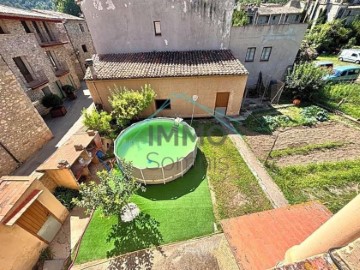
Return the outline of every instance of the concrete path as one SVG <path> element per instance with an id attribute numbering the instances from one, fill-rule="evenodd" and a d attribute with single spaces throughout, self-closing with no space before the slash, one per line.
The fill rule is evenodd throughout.
<path id="1" fill-rule="evenodd" d="M 157 249 L 147 249 L 131 253 L 110 259 L 96 261 L 81 265 L 76 265 L 71 269 L 76 270 L 107 270 L 124 269 L 141 270 L 139 269 L 174 270 L 192 269 L 201 270 L 237 270 L 239 269 L 233 256 L 224 234 L 218 234 L 206 237 L 158 247 Z"/>
<path id="2" fill-rule="evenodd" d="M 251 171 L 258 181 L 265 194 L 270 201 L 274 208 L 285 206 L 289 204 L 287 200 L 284 196 L 280 189 L 274 181 L 246 143 L 242 137 L 238 132 L 232 132 L 236 130 L 232 124 L 228 120 L 226 124 L 230 126 L 233 129 L 231 130 L 224 125 L 224 126 L 229 133 L 228 135 L 231 140 L 246 163 Z"/>
<path id="3" fill-rule="evenodd" d="M 52 155 L 57 148 L 67 140 L 70 136 L 83 127 L 81 116 L 81 112 L 83 108 L 87 108 L 91 106 L 93 102 L 89 92 L 87 89 L 86 84 L 82 81 L 81 89 L 77 91 L 78 98 L 73 101 L 66 101 L 64 105 L 65 105 L 67 110 L 67 114 L 63 117 L 56 118 L 52 118 L 48 114 L 44 119 L 46 123 L 52 132 L 54 136 L 46 145 L 27 160 L 12 174 L 15 175 L 29 175 L 43 162 L 50 156 Z"/>

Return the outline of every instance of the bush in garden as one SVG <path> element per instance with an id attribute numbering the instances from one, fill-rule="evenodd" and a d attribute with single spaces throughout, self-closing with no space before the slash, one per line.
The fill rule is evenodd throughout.
<path id="1" fill-rule="evenodd" d="M 303 117 L 304 123 L 304 125 L 308 125 L 310 126 L 316 124 L 317 121 L 323 122 L 329 120 L 329 116 L 327 111 L 317 106 L 310 106 L 303 109 L 302 109 L 301 113 Z"/>
<path id="2" fill-rule="evenodd" d="M 99 112 L 95 109 L 88 111 L 87 109 L 83 109 L 82 113 L 83 117 L 83 121 L 84 125 L 90 129 L 95 130 L 99 132 L 101 136 L 109 136 L 112 134 L 113 130 L 110 123 L 112 119 L 111 115 L 105 111 Z"/>
<path id="3" fill-rule="evenodd" d="M 58 107 L 64 104 L 62 100 L 58 95 L 54 94 L 46 94 L 42 99 L 42 105 L 47 108 L 53 108 Z"/>
<path id="4" fill-rule="evenodd" d="M 295 65 L 293 69 L 290 74 L 286 77 L 286 89 L 285 91 L 290 93 L 294 97 L 299 97 L 300 99 L 307 100 L 311 98 L 314 94 L 318 92 L 323 88 L 326 83 L 323 79 L 328 73 L 326 70 L 316 67 L 311 63 L 306 62 L 298 65 Z"/>
<path id="5" fill-rule="evenodd" d="M 73 209 L 75 207 L 75 203 L 72 202 L 73 197 L 74 198 L 78 198 L 79 196 L 79 191 L 62 187 L 57 187 L 55 190 L 54 195 L 69 211 Z"/>
<path id="6" fill-rule="evenodd" d="M 117 125 L 121 127 L 125 127 L 132 120 L 137 118 L 142 111 L 149 107 L 152 102 L 153 102 L 156 95 L 154 91 L 150 85 L 146 85 L 138 91 L 134 90 L 129 90 L 125 88 L 121 89 L 117 88 L 113 91 L 113 93 L 109 99 L 112 109 L 112 115 L 116 121 Z"/>

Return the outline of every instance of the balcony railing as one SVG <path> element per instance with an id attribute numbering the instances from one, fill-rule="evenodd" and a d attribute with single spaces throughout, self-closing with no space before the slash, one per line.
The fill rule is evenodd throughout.
<path id="1" fill-rule="evenodd" d="M 38 71 L 34 74 L 32 74 L 33 80 L 29 82 L 25 82 L 26 87 L 29 88 L 33 90 L 42 86 L 48 83 L 49 83 L 49 81 L 44 72 L 41 70 L 42 71 Z"/>
<path id="2" fill-rule="evenodd" d="M 39 34 L 35 34 L 36 38 L 38 42 L 41 47 L 47 47 L 59 45 L 65 44 L 69 43 L 68 39 L 63 35 L 59 33 L 60 34 L 54 35 L 53 33 L 51 39 L 43 34 L 42 33 L 42 37 L 39 36 Z"/>
<path id="3" fill-rule="evenodd" d="M 59 77 L 63 76 L 69 73 L 69 68 L 66 62 L 64 61 L 60 61 L 62 62 L 58 62 L 58 64 L 55 70 L 55 74 L 58 78 Z"/>

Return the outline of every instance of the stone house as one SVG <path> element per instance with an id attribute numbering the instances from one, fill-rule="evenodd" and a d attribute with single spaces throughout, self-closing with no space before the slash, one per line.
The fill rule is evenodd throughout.
<path id="1" fill-rule="evenodd" d="M 56 17 L 1 5 L 0 14 L 0 54 L 5 62 L 12 71 L 20 83 L 23 89 L 38 110 L 40 114 L 46 113 L 41 103 L 41 99 L 46 94 L 53 93 L 65 98 L 65 94 L 61 89 L 63 85 L 70 84 L 76 88 L 80 88 L 80 82 L 76 74 L 74 65 L 69 56 L 69 51 L 66 46 L 70 46 L 69 41 L 66 35 L 57 29 L 62 26 L 63 19 Z"/>
<path id="2" fill-rule="evenodd" d="M 37 178 L 42 176 L 38 174 L 31 176 L 4 176 L 0 178 L 0 243 L 0 261 L 1 269 L 32 269 L 36 263 L 42 250 L 48 246 L 62 226 L 69 213 L 68 211 Z"/>
<path id="3" fill-rule="evenodd" d="M 18 164 L 23 162 L 43 146 L 47 141 L 51 139 L 53 135 L 42 118 L 39 114 L 26 94 L 23 87 L 15 76 L 13 72 L 0 55 L 0 176 L 10 173 L 17 168 Z"/>
<path id="4" fill-rule="evenodd" d="M 58 12 L 46 10 L 34 10 L 34 11 L 63 19 L 63 26 L 65 27 L 60 27 L 60 31 L 64 30 L 70 42 L 71 47 L 69 48 L 69 52 L 72 59 L 75 64 L 76 73 L 79 79 L 83 79 L 85 75 L 86 69 L 86 60 L 92 57 L 95 53 L 95 49 L 93 44 L 91 35 L 86 22 L 83 18 L 78 17 Z"/>
<path id="5" fill-rule="evenodd" d="M 267 82 L 283 79 L 287 68 L 293 64 L 308 24 L 302 23 L 302 14 L 304 6 L 297 0 L 293 0 L 285 5 L 262 5 L 254 9 L 249 7 L 247 11 L 250 21 L 249 25 L 242 27 L 232 27 L 232 15 L 236 6 L 234 0 L 208 1 L 201 0 L 197 1 L 166 1 L 162 0 L 142 1 L 137 1 L 135 5 L 124 0 L 116 1 L 97 1 L 84 0 L 78 1 L 86 19 L 98 54 L 94 59 L 94 67 L 95 71 L 100 69 L 106 59 L 112 54 L 119 54 L 155 52 L 171 52 L 219 50 L 230 50 L 233 56 L 243 63 L 248 72 L 247 88 L 252 88 L 256 85 L 260 71 L 265 78 Z M 90 90 L 96 103 L 102 94 L 109 91 L 99 87 L 98 92 Z M 114 85 L 114 78 L 102 83 L 107 88 L 110 84 Z M 101 104 L 108 108 L 107 99 L 105 93 Z M 160 85 L 161 99 L 167 98 L 163 89 Z M 237 96 L 244 94 L 238 83 Z M 89 79 L 88 84 L 90 89 L 94 88 L 93 81 Z M 227 92 L 227 89 L 223 88 L 215 91 Z M 153 80 L 142 78 L 142 83 Z M 138 87 L 139 83 L 130 85 Z M 126 86 L 123 80 L 122 84 L 116 84 Z M 125 78 L 119 77 L 119 81 Z M 211 97 L 215 100 L 215 94 Z M 175 85 L 172 89 L 177 89 Z"/>

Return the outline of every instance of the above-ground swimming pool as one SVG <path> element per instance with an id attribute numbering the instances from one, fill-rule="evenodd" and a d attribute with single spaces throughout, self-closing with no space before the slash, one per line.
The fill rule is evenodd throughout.
<path id="1" fill-rule="evenodd" d="M 159 184 L 168 182 L 184 175 L 193 165 L 195 161 L 197 150 L 197 144 L 198 138 L 194 129 L 180 118 L 175 119 L 169 118 L 155 118 L 142 121 L 134 124 L 121 132 L 115 142 L 115 155 L 120 166 L 122 160 L 132 163 L 133 169 L 133 176 L 140 182 L 147 184 Z"/>

